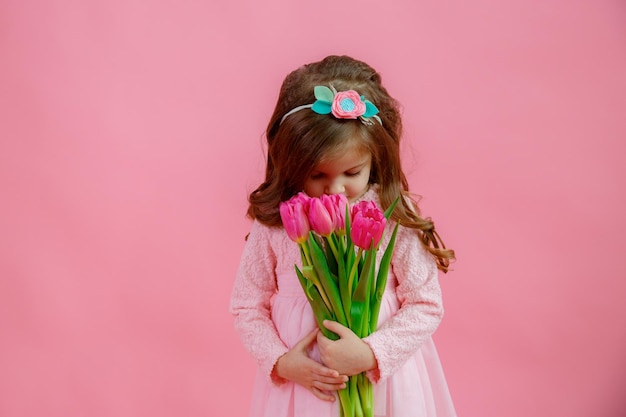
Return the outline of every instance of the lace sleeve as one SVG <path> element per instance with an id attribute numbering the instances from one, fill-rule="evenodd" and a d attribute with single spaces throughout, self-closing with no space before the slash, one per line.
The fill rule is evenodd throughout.
<path id="1" fill-rule="evenodd" d="M 275 276 L 276 256 L 271 247 L 268 228 L 255 221 L 252 226 L 249 236 L 244 248 L 232 291 L 230 303 L 230 312 L 235 316 L 235 326 L 244 346 L 260 366 L 264 373 L 276 383 L 280 382 L 272 373 L 275 364 L 279 357 L 286 353 L 288 349 L 280 338 L 271 317 L 271 298 L 276 292 L 276 281 Z"/>

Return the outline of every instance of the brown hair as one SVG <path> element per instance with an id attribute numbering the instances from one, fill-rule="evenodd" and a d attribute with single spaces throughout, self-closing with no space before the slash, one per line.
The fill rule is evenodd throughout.
<path id="1" fill-rule="evenodd" d="M 249 195 L 248 216 L 270 226 L 281 226 L 279 203 L 301 191 L 306 180 L 315 166 L 328 156 L 341 151 L 348 144 L 347 139 L 356 137 L 362 141 L 358 144 L 373 155 L 369 182 L 378 184 L 380 200 L 383 210 L 390 206 L 398 195 L 404 196 L 392 214 L 392 220 L 401 221 L 403 226 L 420 230 L 422 243 L 435 258 L 440 271 L 447 272 L 450 261 L 454 259 L 454 250 L 446 249 L 431 220 L 420 216 L 417 201 L 409 195 L 407 179 L 401 168 L 399 146 L 402 133 L 402 124 L 398 104 L 382 85 L 380 74 L 367 64 L 347 56 L 329 56 L 321 61 L 302 66 L 289 74 L 283 82 L 275 109 L 266 131 L 268 149 L 265 181 Z M 293 113 L 280 122 L 284 115 L 297 106 L 314 103 L 315 99 L 313 92 L 316 85 L 332 86 L 338 91 L 354 90 L 377 106 L 382 125 L 376 121 L 366 125 L 358 119 L 338 119 L 328 115 L 321 115 L 307 109 Z"/>

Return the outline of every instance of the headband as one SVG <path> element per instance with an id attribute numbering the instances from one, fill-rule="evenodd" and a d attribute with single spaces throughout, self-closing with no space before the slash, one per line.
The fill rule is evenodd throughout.
<path id="1" fill-rule="evenodd" d="M 336 118 L 341 119 L 355 119 L 359 118 L 364 124 L 369 125 L 373 124 L 372 119 L 376 119 L 382 126 L 382 121 L 378 115 L 379 111 L 375 105 L 353 90 L 337 92 L 331 84 L 330 88 L 325 86 L 314 86 L 315 103 L 307 104 L 296 107 L 285 114 L 281 119 L 280 124 L 284 121 L 286 117 L 303 109 L 310 108 L 316 113 L 324 115 L 331 114 Z"/>

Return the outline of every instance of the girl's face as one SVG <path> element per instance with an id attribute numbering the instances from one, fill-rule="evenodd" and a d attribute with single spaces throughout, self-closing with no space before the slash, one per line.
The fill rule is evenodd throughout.
<path id="1" fill-rule="evenodd" d="M 311 197 L 318 197 L 324 194 L 337 194 L 341 193 L 345 194 L 349 201 L 353 202 L 362 196 L 368 189 L 371 166 L 371 153 L 365 152 L 352 145 L 348 150 L 324 161 L 317 165 L 306 180 L 304 186 L 304 192 Z"/>

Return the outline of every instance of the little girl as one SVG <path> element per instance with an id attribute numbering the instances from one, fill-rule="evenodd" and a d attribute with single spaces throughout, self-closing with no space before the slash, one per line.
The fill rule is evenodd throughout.
<path id="1" fill-rule="evenodd" d="M 230 306 L 242 342 L 259 365 L 252 398 L 250 416 L 285 417 L 340 417 L 336 391 L 344 388 L 349 376 L 364 372 L 374 384 L 374 415 L 382 417 L 451 417 L 456 415 L 437 353 L 431 337 L 443 315 L 441 292 L 437 278 L 438 269 L 446 272 L 455 252 L 445 248 L 430 220 L 420 217 L 417 203 L 409 197 L 407 180 L 401 168 L 399 149 L 402 128 L 398 105 L 382 85 L 380 75 L 366 63 L 344 56 L 330 56 L 321 61 L 302 66 L 288 75 L 282 85 L 277 104 L 266 131 L 268 150 L 265 181 L 250 195 L 248 214 L 254 221 L 248 237 L 234 285 Z M 401 221 L 379 317 L 378 330 L 361 340 L 349 329 L 336 322 L 325 321 L 324 325 L 341 337 L 334 342 L 318 331 L 312 310 L 296 276 L 294 265 L 301 265 L 299 247 L 289 238 L 281 224 L 279 204 L 301 191 L 315 198 L 323 194 L 344 193 L 351 203 L 372 199 L 385 211 L 399 194 L 404 197 L 394 211 L 379 250 L 379 263 L 396 221 Z M 321 86 L 332 95 L 332 106 L 315 99 L 316 86 Z"/>

